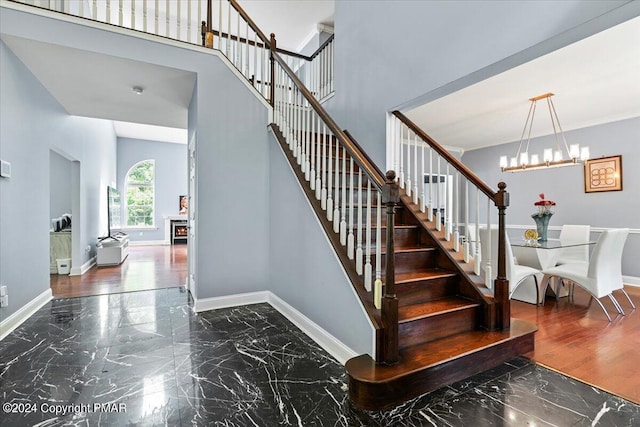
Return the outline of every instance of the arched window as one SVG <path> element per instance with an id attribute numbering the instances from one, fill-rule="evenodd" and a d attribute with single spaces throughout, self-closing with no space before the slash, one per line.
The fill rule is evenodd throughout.
<path id="1" fill-rule="evenodd" d="M 146 160 L 133 165 L 126 175 L 125 182 L 126 206 L 126 223 L 128 227 L 150 227 L 154 226 L 154 197 L 155 165 L 154 160 Z"/>

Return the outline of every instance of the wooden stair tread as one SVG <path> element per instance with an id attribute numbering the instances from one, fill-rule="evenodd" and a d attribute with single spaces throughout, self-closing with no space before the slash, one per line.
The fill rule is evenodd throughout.
<path id="1" fill-rule="evenodd" d="M 433 316 L 476 307 L 480 305 L 479 303 L 455 296 L 452 296 L 415 304 L 400 306 L 399 308 L 398 315 L 399 323 L 408 322 Z"/>
<path id="2" fill-rule="evenodd" d="M 444 363 L 500 344 L 536 332 L 538 327 L 530 323 L 519 319 L 512 318 L 510 330 L 503 331 L 494 331 L 490 332 L 481 330 L 469 331 L 450 336 L 437 340 L 415 345 L 400 351 L 400 362 L 394 365 L 378 365 L 369 355 L 363 355 L 350 359 L 345 366 L 349 375 L 353 378 L 365 383 L 378 383 L 385 382 L 423 370 L 431 368 Z"/>
<path id="3" fill-rule="evenodd" d="M 438 249 L 432 246 L 418 245 L 407 245 L 403 246 L 396 246 L 394 252 L 395 254 L 402 253 L 430 252 L 437 251 Z M 381 246 L 381 254 L 386 255 L 386 246 Z M 372 250 L 372 254 L 376 254 L 375 250 Z"/>
<path id="4" fill-rule="evenodd" d="M 452 271 L 440 269 L 424 267 L 420 269 L 415 269 L 409 272 L 396 272 L 395 276 L 396 284 L 408 283 L 416 281 L 426 280 L 439 278 L 452 277 L 457 275 L 457 273 Z"/>

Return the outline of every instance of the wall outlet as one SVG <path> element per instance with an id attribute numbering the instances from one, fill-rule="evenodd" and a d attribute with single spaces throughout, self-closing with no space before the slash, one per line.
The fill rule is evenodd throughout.
<path id="1" fill-rule="evenodd" d="M 90 253 L 91 249 L 91 246 L 89 245 L 87 245 L 85 249 L 86 253 Z"/>
<path id="2" fill-rule="evenodd" d="M 7 295 L 7 286 L 0 286 L 0 297 L 2 297 L 6 295 Z"/>
<path id="3" fill-rule="evenodd" d="M 8 295 L 3 295 L 5 296 L 0 297 L 0 307 L 7 307 L 8 305 Z"/>

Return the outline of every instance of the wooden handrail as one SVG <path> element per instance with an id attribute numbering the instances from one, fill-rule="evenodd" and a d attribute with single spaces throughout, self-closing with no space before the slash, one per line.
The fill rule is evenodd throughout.
<path id="1" fill-rule="evenodd" d="M 228 0 L 229 2 L 243 18 L 254 31 L 266 45 L 270 49 L 270 40 L 266 36 L 244 10 L 237 2 L 236 0 Z"/>
<path id="2" fill-rule="evenodd" d="M 380 174 L 379 169 L 363 153 L 339 127 L 310 92 L 286 63 L 286 61 L 272 49 L 272 56 L 274 60 L 278 62 L 285 72 L 294 83 L 302 95 L 306 98 L 310 105 L 344 147 L 357 164 L 365 173 L 377 188 L 382 191 L 385 184 L 385 179 L 384 175 Z"/>
<path id="3" fill-rule="evenodd" d="M 317 56 L 318 56 L 323 49 L 334 40 L 335 34 L 332 34 L 313 54 L 308 57 L 309 62 L 310 61 L 312 60 Z"/>
<path id="4" fill-rule="evenodd" d="M 392 113 L 416 134 L 433 148 L 442 157 L 486 195 L 492 200 L 496 201 L 496 192 L 483 181 L 462 163 L 452 155 L 438 143 L 402 113 L 396 110 Z"/>

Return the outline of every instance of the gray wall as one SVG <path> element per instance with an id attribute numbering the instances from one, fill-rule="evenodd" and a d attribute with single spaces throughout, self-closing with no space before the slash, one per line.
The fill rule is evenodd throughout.
<path id="1" fill-rule="evenodd" d="M 570 43 L 637 14 L 640 2 L 634 2 L 623 12 L 616 11 L 606 16 L 600 16 L 623 5 L 626 1 L 455 1 L 335 1 L 335 96 L 326 106 L 342 128 L 348 128 L 376 163 L 384 168 L 385 154 L 385 112 L 406 104 L 418 97 L 435 99 L 456 89 L 476 82 Z"/>
<path id="2" fill-rule="evenodd" d="M 150 141 L 126 138 L 117 138 L 117 185 L 122 197 L 123 204 L 121 217 L 123 226 L 125 225 L 125 208 L 124 203 L 126 198 L 125 185 L 126 174 L 132 166 L 141 161 L 150 159 L 155 160 L 155 227 L 151 229 L 142 229 L 134 228 L 121 230 L 127 233 L 132 241 L 157 241 L 164 240 L 164 215 L 178 215 L 179 195 L 187 195 L 187 145 L 164 142 Z"/>
<path id="3" fill-rule="evenodd" d="M 199 47 L 188 48 L 184 43 L 178 47 L 102 30 L 40 17 L 8 9 L 2 9 L 0 20 L 2 31 L 11 35 L 189 71 L 197 73 L 197 108 L 190 108 L 190 114 L 195 111 L 196 117 L 189 117 L 189 126 L 197 126 L 198 189 L 196 194 L 198 209 L 196 216 L 199 237 L 196 249 L 196 264 L 197 288 L 193 291 L 199 299 L 267 289 L 269 272 L 267 259 L 269 240 L 268 217 L 268 151 L 266 126 L 268 122 L 268 107 L 249 91 L 246 86 L 221 59 Z"/>
<path id="4" fill-rule="evenodd" d="M 337 259 L 336 255 L 275 138 L 271 137 L 270 160 L 271 164 L 270 177 L 271 203 L 269 213 L 272 233 L 269 249 L 269 260 L 271 268 L 270 283 L 274 292 L 283 299 L 358 353 L 370 353 L 373 346 L 373 329 L 347 277 Z"/>
<path id="5" fill-rule="evenodd" d="M 0 134 L 0 158 L 12 163 L 12 178 L 0 180 L 0 282 L 8 287 L 10 307 L 0 309 L 0 319 L 4 319 L 49 288 L 50 160 L 50 148 L 80 163 L 79 209 L 74 211 L 73 268 L 78 268 L 91 257 L 95 250 L 85 252 L 86 246 L 95 246 L 95 240 L 106 223 L 106 185 L 115 181 L 115 134 L 109 121 L 69 116 L 48 92 L 4 43 L 0 42 Z M 3 9 L 1 28 L 5 28 L 5 14 Z"/>
<path id="6" fill-rule="evenodd" d="M 517 142 L 466 152 L 461 160 L 494 189 L 499 181 L 505 181 L 510 195 L 510 205 L 507 211 L 507 225 L 534 225 L 531 215 L 534 211 L 533 203 L 538 199 L 538 193 L 544 193 L 547 199 L 556 201 L 555 213 L 550 221 L 550 229 L 559 227 L 563 224 L 586 224 L 600 228 L 625 227 L 640 230 L 640 168 L 636 167 L 640 162 L 640 150 L 637 145 L 640 132 L 640 117 L 577 130 L 564 133 L 568 142 L 589 146 L 591 158 L 622 154 L 623 174 L 623 191 L 592 193 L 584 193 L 584 168 L 579 166 L 515 173 L 502 173 L 498 167 L 499 155 L 513 156 L 517 149 Z M 629 234 L 623 255 L 623 274 L 640 278 L 640 266 L 637 261 L 640 250 L 640 234 Z M 542 155 L 542 148 L 554 146 L 553 135 L 530 140 L 530 152 Z M 591 233 L 594 239 L 598 238 L 598 233 Z"/>
<path id="7" fill-rule="evenodd" d="M 53 151 L 50 151 L 50 211 L 49 218 L 57 218 L 66 213 L 72 213 L 72 162 L 66 158 Z"/>

